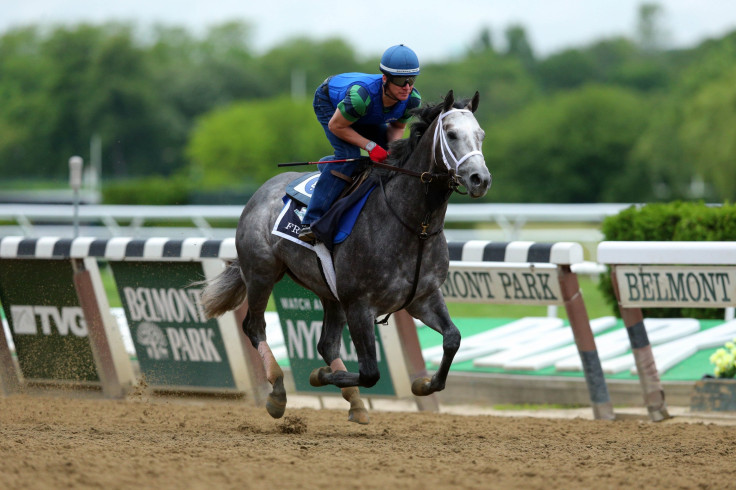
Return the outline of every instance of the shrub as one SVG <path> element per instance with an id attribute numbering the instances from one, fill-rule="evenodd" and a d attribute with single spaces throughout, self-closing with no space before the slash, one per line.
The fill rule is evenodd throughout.
<path id="1" fill-rule="evenodd" d="M 707 205 L 703 203 L 679 202 L 631 206 L 617 215 L 608 217 L 602 223 L 603 240 L 612 241 L 729 241 L 736 240 L 736 205 L 727 203 L 719 206 Z M 654 318 L 681 317 L 718 319 L 724 316 L 724 309 L 682 308 L 651 308 L 643 310 L 644 316 Z M 613 289 L 609 270 L 598 284 L 604 298 L 616 315 L 620 315 Z"/>

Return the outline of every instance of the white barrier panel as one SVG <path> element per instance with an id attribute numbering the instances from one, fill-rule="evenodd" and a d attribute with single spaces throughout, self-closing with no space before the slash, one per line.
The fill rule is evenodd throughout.
<path id="1" fill-rule="evenodd" d="M 512 304 L 547 305 L 564 305 L 566 309 L 587 383 L 595 418 L 612 419 L 614 414 L 591 327 L 576 275 L 572 270 L 572 266 L 583 263 L 583 251 L 580 244 L 568 242 L 549 243 L 468 241 L 448 243 L 450 262 L 448 277 L 442 288 L 443 294 L 448 301 Z M 488 343 L 488 339 L 501 333 L 505 329 L 497 329 L 498 333 L 489 332 L 464 340 L 455 359 L 461 361 L 481 356 L 488 356 L 504 347 L 511 338 L 498 339 Z M 559 328 L 561 321 L 551 317 L 548 322 L 534 321 L 544 328 Z M 535 338 L 531 333 L 521 328 L 517 337 Z M 430 360 L 435 361 L 440 354 L 439 350 L 430 354 Z M 520 319 L 516 324 L 524 324 L 530 319 Z"/>
<path id="2" fill-rule="evenodd" d="M 450 300 L 550 305 L 565 304 L 582 362 L 596 418 L 614 418 L 589 321 L 576 276 L 570 267 L 583 261 L 582 247 L 575 243 L 493 242 L 468 241 L 448 243 L 450 262 L 449 276 L 452 282 L 442 287 Z M 235 239 L 214 240 L 202 238 L 182 239 L 155 238 L 139 239 L 121 237 L 109 239 L 84 238 L 72 239 L 47 237 L 35 239 L 8 237 L 0 239 L 0 259 L 83 260 L 102 260 L 121 265 L 128 263 L 147 264 L 162 272 L 167 262 L 195 262 L 207 264 L 236 258 Z M 157 360 L 190 358 L 198 361 L 225 358 L 224 353 L 215 353 L 217 345 L 210 332 L 197 325 L 181 327 L 171 324 L 160 329 L 163 335 L 155 336 L 156 329 L 146 324 L 145 345 L 135 346 L 140 359 L 146 358 L 149 350 Z M 247 389 L 257 395 L 258 376 L 254 362 L 233 362 L 230 367 L 235 371 L 250 370 L 247 375 L 232 373 L 237 389 Z M 231 338 L 230 330 L 237 329 L 235 318 L 222 318 L 218 324 L 223 338 Z M 155 348 L 151 341 L 168 334 L 178 350 L 165 355 L 163 342 Z M 132 329 L 142 328 L 137 316 L 129 315 L 132 305 L 128 305 L 127 319 Z M 162 285 L 127 286 L 144 295 Z M 248 358 L 247 348 L 241 351 L 227 351 L 227 358 Z M 197 293 L 184 291 L 177 287 L 171 294 L 183 298 Z M 217 267 L 204 267 L 205 277 L 211 277 Z M 414 358 L 411 362 L 415 372 L 423 368 Z M 410 363 L 409 359 L 400 359 L 402 367 Z M 239 334 L 244 345 L 249 343 Z M 132 278 L 136 274 L 125 272 Z M 409 358 L 417 356 L 407 353 Z"/>
<path id="3" fill-rule="evenodd" d="M 660 421 L 669 417 L 652 346 L 643 317 L 641 307 L 688 307 L 707 308 L 732 307 L 736 301 L 736 242 L 664 242 L 658 241 L 642 242 L 623 241 L 619 242 L 600 242 L 596 257 L 601 264 L 610 265 L 613 286 L 628 335 L 633 356 L 632 364 L 627 357 L 610 360 L 604 365 L 610 371 L 631 369 L 633 363 L 640 379 L 644 400 L 653 421 Z M 693 335 L 685 342 L 673 342 L 659 346 L 657 351 L 666 363 L 676 362 L 694 351 L 696 342 Z"/>

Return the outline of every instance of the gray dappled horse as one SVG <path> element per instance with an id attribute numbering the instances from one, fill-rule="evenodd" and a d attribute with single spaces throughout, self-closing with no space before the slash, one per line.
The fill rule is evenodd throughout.
<path id="1" fill-rule="evenodd" d="M 460 345 L 460 333 L 450 318 L 440 287 L 447 275 L 449 263 L 448 247 L 442 230 L 449 196 L 461 184 L 474 199 L 484 196 L 492 184 L 481 150 L 484 133 L 473 115 L 478 105 L 478 93 L 469 101 L 455 102 L 451 90 L 440 104 L 417 109 L 409 137 L 391 144 L 390 169 L 373 167 L 372 174 L 379 185 L 369 197 L 349 237 L 335 248 L 333 253 L 338 301 L 324 280 L 316 254 L 312 250 L 272 234 L 274 223 L 282 208 L 286 186 L 300 174 L 282 173 L 266 182 L 252 197 L 244 208 L 236 232 L 237 262 L 230 263 L 222 273 L 207 283 L 201 301 L 208 317 L 218 316 L 237 307 L 247 299 L 249 309 L 241 327 L 261 356 L 268 380 L 273 387 L 266 404 L 268 414 L 277 419 L 284 414 L 286 403 L 283 375 L 267 343 L 264 314 L 273 286 L 285 273 L 318 296 L 324 307 L 324 317 L 318 351 L 328 366 L 317 369 L 310 375 L 310 383 L 316 387 L 331 384 L 342 388 L 343 397 L 351 404 L 349 420 L 368 424 L 368 415 L 359 397 L 358 386 L 373 387 L 379 379 L 374 332 L 377 317 L 405 308 L 413 316 L 443 335 L 443 358 L 433 378 L 419 378 L 412 383 L 414 395 L 428 395 L 444 388 L 452 360 Z M 342 331 L 346 322 L 358 355 L 359 373 L 348 372 L 339 356 Z"/>

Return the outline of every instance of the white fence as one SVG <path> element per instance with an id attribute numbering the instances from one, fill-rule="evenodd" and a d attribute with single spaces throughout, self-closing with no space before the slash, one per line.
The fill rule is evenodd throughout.
<path id="1" fill-rule="evenodd" d="M 446 235 L 454 241 L 483 240 L 506 241 L 573 241 L 581 243 L 594 256 L 596 244 L 603 238 L 597 226 L 605 217 L 616 214 L 632 204 L 450 204 L 446 217 Z M 78 213 L 79 235 L 106 238 L 121 236 L 145 238 L 154 236 L 224 238 L 232 237 L 234 227 L 244 207 L 237 205 L 191 205 L 169 206 L 107 205 L 80 205 Z M 38 237 L 44 236 L 73 237 L 74 209 L 73 205 L 0 204 L 0 236 L 15 236 Z M 472 228 L 455 226 L 463 224 L 475 224 Z"/>

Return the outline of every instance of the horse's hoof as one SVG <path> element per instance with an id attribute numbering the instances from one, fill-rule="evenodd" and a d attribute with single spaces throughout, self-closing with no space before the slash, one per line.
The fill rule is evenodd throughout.
<path id="1" fill-rule="evenodd" d="M 310 385 L 314 387 L 319 387 L 324 386 L 328 384 L 320 379 L 320 374 L 324 374 L 326 375 L 332 372 L 331 368 L 328 366 L 323 366 L 323 367 L 315 369 L 311 372 L 309 379 Z"/>
<path id="2" fill-rule="evenodd" d="M 272 393 L 268 395 L 266 403 L 266 409 L 270 416 L 276 419 L 280 418 L 284 415 L 286 406 L 286 395 L 277 396 Z"/>
<path id="3" fill-rule="evenodd" d="M 362 425 L 366 425 L 370 423 L 370 419 L 368 413 L 368 411 L 364 408 L 357 408 L 355 409 L 350 409 L 349 414 L 348 421 L 351 422 L 357 423 Z"/>
<path id="4" fill-rule="evenodd" d="M 430 395 L 433 391 L 430 390 L 431 379 L 426 377 L 422 377 L 414 380 L 411 387 L 412 393 L 417 396 L 425 396 Z"/>

